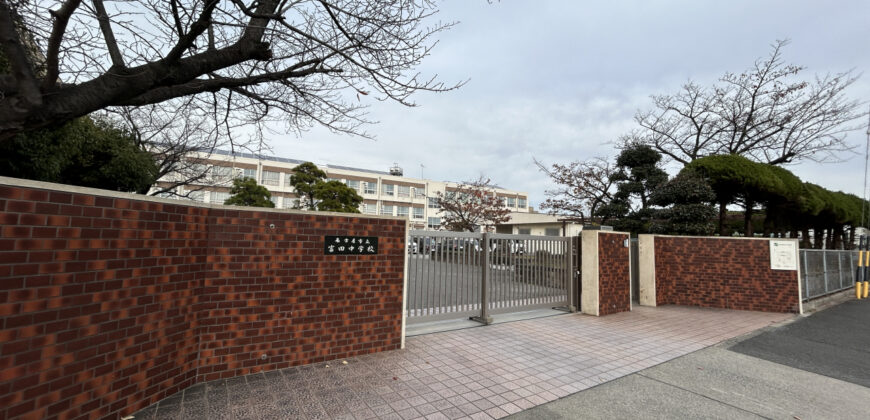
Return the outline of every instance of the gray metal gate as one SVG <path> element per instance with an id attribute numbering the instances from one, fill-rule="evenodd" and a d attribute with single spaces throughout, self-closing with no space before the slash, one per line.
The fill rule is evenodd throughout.
<path id="1" fill-rule="evenodd" d="M 823 296 L 853 287 L 858 267 L 858 251 L 850 250 L 832 250 L 800 249 L 800 258 L 802 265 L 801 273 L 802 289 L 802 297 L 804 301 Z"/>
<path id="2" fill-rule="evenodd" d="M 424 231 L 411 230 L 409 242 L 407 310 L 408 323 L 469 317 L 484 323 L 491 322 L 490 314 L 549 307 L 561 307 L 572 309 L 568 297 L 573 293 L 571 250 L 571 238 L 541 236 Z"/>

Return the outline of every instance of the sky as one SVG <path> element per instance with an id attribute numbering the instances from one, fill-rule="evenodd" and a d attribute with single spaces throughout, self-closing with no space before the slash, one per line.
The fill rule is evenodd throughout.
<path id="1" fill-rule="evenodd" d="M 444 93 L 419 93 L 411 98 L 419 106 L 409 107 L 364 97 L 370 103 L 369 118 L 379 122 L 365 129 L 377 139 L 335 134 L 319 127 L 296 135 L 273 135 L 268 140 L 275 155 L 309 161 L 387 171 L 396 162 L 407 176 L 450 181 L 472 181 L 482 175 L 501 187 L 528 192 L 530 205 L 538 207 L 553 184 L 534 164 L 533 157 L 547 164 L 616 156 L 613 141 L 637 126 L 632 119 L 637 111 L 651 107 L 650 95 L 674 93 L 689 79 L 708 86 L 727 71 L 740 72 L 769 53 L 771 43 L 779 39 L 791 39 L 783 54 L 786 62 L 805 66 L 804 78 L 850 70 L 864 74 L 847 92 L 851 98 L 870 102 L 870 1 L 845 1 L 635 1 L 613 0 L 605 2 L 504 0 L 490 3 L 483 0 L 447 0 L 440 2 L 439 20 L 460 23 L 439 37 L 439 43 L 418 69 L 425 75 L 436 75 L 447 84 L 468 80 L 460 89 Z M 802 179 L 832 189 L 863 195 L 865 129 L 850 134 L 848 139 L 860 151 L 842 163 L 826 164 L 807 162 L 787 167 Z"/>

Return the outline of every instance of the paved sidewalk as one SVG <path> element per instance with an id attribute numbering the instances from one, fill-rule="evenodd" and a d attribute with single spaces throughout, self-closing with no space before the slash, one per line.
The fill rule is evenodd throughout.
<path id="1" fill-rule="evenodd" d="M 791 319 L 792 315 L 666 306 L 657 308 L 635 307 L 633 312 L 616 314 L 598 318 L 579 314 L 569 314 L 407 338 L 407 349 L 338 361 L 200 384 L 136 413 L 134 419 L 281 419 L 285 418 L 336 419 L 412 419 L 499 418 L 555 400 L 769 325 Z"/>
<path id="2" fill-rule="evenodd" d="M 643 418 L 647 419 L 702 418 L 740 419 L 744 418 L 819 419 L 867 419 L 870 411 L 870 369 L 866 362 L 870 356 L 870 329 L 865 327 L 870 321 L 870 301 L 853 300 L 779 327 L 766 329 L 750 336 L 725 342 L 553 402 L 516 414 L 511 420 Z"/>

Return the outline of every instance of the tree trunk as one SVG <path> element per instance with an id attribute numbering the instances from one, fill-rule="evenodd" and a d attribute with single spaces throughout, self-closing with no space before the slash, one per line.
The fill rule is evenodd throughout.
<path id="1" fill-rule="evenodd" d="M 744 237 L 752 237 L 753 235 L 752 218 L 754 203 L 752 200 L 747 199 L 745 204 L 744 219 Z"/>
<path id="2" fill-rule="evenodd" d="M 718 229 L 720 236 L 730 236 L 728 231 L 726 231 L 725 220 L 727 213 L 727 207 L 726 209 L 727 204 L 724 202 L 719 202 L 719 214 Z"/>
<path id="3" fill-rule="evenodd" d="M 770 236 L 776 232 L 775 227 L 774 216 L 770 215 L 772 214 L 769 208 L 765 213 L 763 224 L 763 237 L 772 237 Z"/>
<path id="4" fill-rule="evenodd" d="M 817 226 L 814 230 L 814 243 L 813 248 L 818 249 L 822 249 L 824 245 L 825 230 Z"/>
<path id="5" fill-rule="evenodd" d="M 843 226 L 837 226 L 832 228 L 831 249 L 842 249 L 843 241 Z"/>
<path id="6" fill-rule="evenodd" d="M 849 238 L 848 243 L 845 249 L 846 249 L 850 250 L 855 249 L 855 243 L 856 227 L 854 226 L 850 226 L 849 231 Z"/>
<path id="7" fill-rule="evenodd" d="M 802 234 L 801 243 L 800 247 L 806 249 L 812 248 L 812 245 L 810 240 L 809 229 L 808 227 L 804 227 L 803 231 L 802 229 Z"/>

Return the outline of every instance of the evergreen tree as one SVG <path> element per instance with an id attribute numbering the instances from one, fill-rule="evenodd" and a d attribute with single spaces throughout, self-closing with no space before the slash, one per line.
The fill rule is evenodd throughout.
<path id="1" fill-rule="evenodd" d="M 326 173 L 311 162 L 305 162 L 295 167 L 290 178 L 290 183 L 294 188 L 298 197 L 295 208 L 313 210 L 352 213 L 359 213 L 359 206 L 364 200 L 356 191 L 339 181 L 326 181 Z"/>
<path id="2" fill-rule="evenodd" d="M 314 196 L 317 201 L 316 208 L 320 211 L 327 211 L 349 213 L 360 213 L 359 206 L 362 203 L 363 199 L 360 195 L 340 181 L 334 181 L 322 182 L 315 183 L 313 190 Z"/>
<path id="3" fill-rule="evenodd" d="M 230 197 L 223 203 L 229 205 L 274 208 L 274 203 L 270 200 L 271 194 L 266 187 L 257 184 L 256 180 L 248 177 L 243 178 L 238 178 L 233 180 L 233 185 L 230 191 Z"/>
<path id="4" fill-rule="evenodd" d="M 290 178 L 290 184 L 294 187 L 298 199 L 297 208 L 312 210 L 317 210 L 317 205 L 315 195 L 315 188 L 318 183 L 323 183 L 326 178 L 326 173 L 311 162 L 305 162 L 295 167 Z"/>
<path id="5" fill-rule="evenodd" d="M 709 235 L 713 233 L 714 226 L 713 221 L 716 215 L 716 211 L 712 204 L 716 197 L 714 191 L 701 175 L 690 169 L 685 169 L 672 179 L 655 190 L 650 197 L 650 202 L 654 205 L 666 208 L 659 211 L 650 229 L 654 233 L 689 235 Z"/>
<path id="6" fill-rule="evenodd" d="M 18 135 L 8 142 L 0 142 L 0 175 L 28 179 L 118 191 L 146 193 L 156 180 L 157 166 L 151 154 L 138 148 L 131 134 L 104 121 L 83 117 L 74 120 L 58 128 L 32 130 Z"/>
<path id="7" fill-rule="evenodd" d="M 618 230 L 640 233 L 648 231 L 650 222 L 656 211 L 651 207 L 650 198 L 651 193 L 667 181 L 668 177 L 666 172 L 659 167 L 662 155 L 647 145 L 634 144 L 627 147 L 617 156 L 616 165 L 616 170 L 611 179 L 616 183 L 617 189 L 611 200 L 599 210 L 598 214 L 602 219 L 602 224 L 610 223 Z"/>

